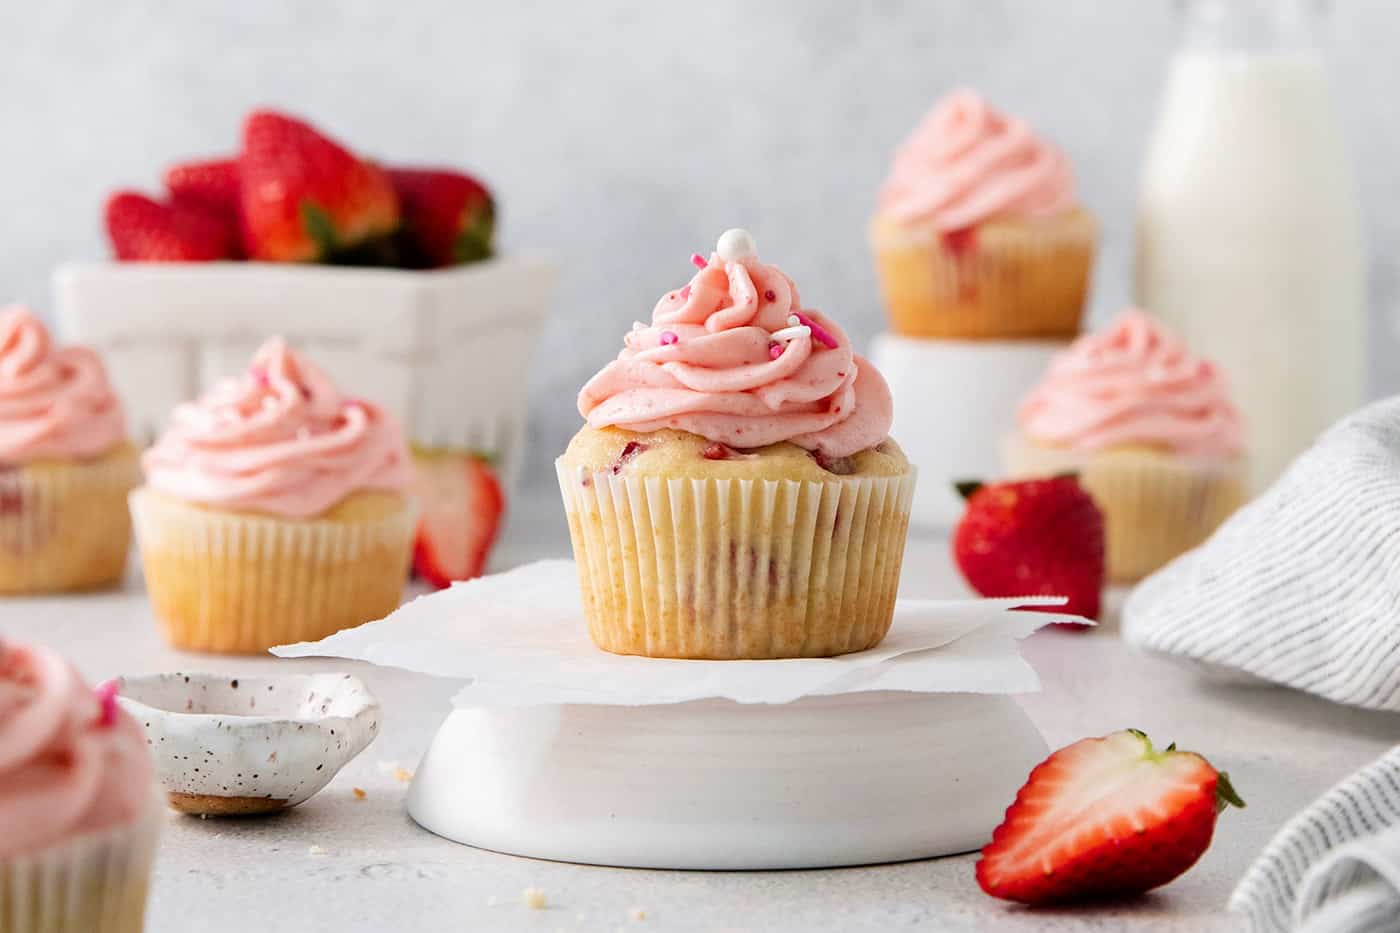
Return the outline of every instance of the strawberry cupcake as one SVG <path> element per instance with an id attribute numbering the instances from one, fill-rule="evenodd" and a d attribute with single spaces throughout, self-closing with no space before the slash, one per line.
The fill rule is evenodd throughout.
<path id="1" fill-rule="evenodd" d="M 897 151 L 870 226 L 870 239 L 893 331 L 904 336 L 948 338 L 1051 338 L 1075 335 L 1080 329 L 1097 237 L 1097 222 L 1078 202 L 1068 156 L 1018 118 L 999 112 L 971 90 L 957 90 L 945 96 Z"/>
<path id="2" fill-rule="evenodd" d="M 1108 573 L 1116 581 L 1135 581 L 1203 542 L 1246 498 L 1245 432 L 1242 417 L 1231 399 L 1226 379 L 1213 363 L 1192 356 L 1182 343 L 1144 312 L 1129 309 L 1102 332 L 1084 336 L 1054 360 L 1042 382 L 1027 396 L 1018 413 L 1020 431 L 1007 445 L 1007 468 L 1016 477 L 1074 472 L 1100 505 L 1106 520 Z"/>
<path id="3" fill-rule="evenodd" d="M 222 383 L 200 400 L 176 408 L 168 430 L 143 457 L 147 483 L 131 495 L 131 506 L 151 601 L 171 643 L 180 648 L 219 652 L 260 652 L 279 644 L 316 639 L 387 614 L 398 606 L 410 559 L 417 510 L 405 492 L 409 481 L 409 454 L 397 423 L 374 403 L 343 396 L 319 368 L 275 338 L 259 349 L 245 375 Z"/>
<path id="4" fill-rule="evenodd" d="M 56 347 L 44 325 L 27 309 L 13 306 L 0 311 L 0 593 L 19 594 L 91 589 L 116 584 L 123 576 L 130 540 L 130 522 L 125 505 L 126 495 L 141 481 L 137 452 L 127 441 L 122 407 L 111 387 L 101 359 L 87 347 Z"/>
<path id="5" fill-rule="evenodd" d="M 4 933 L 141 933 L 157 833 L 164 810 L 142 728 L 117 706 L 113 684 L 90 690 L 67 662 L 45 648 L 0 641 L 0 833 L 0 930 Z"/>
<path id="6" fill-rule="evenodd" d="M 726 231 L 710 258 L 692 257 L 699 270 L 686 286 L 661 296 L 649 324 L 635 324 L 620 355 L 582 388 L 577 405 L 586 422 L 557 464 L 591 636 L 599 648 L 617 653 L 671 658 L 748 659 L 830 656 L 872 648 L 882 640 L 891 622 L 914 485 L 914 469 L 888 434 L 893 406 L 886 383 L 830 318 L 803 305 L 793 282 L 775 266 L 761 263 L 748 232 Z"/>

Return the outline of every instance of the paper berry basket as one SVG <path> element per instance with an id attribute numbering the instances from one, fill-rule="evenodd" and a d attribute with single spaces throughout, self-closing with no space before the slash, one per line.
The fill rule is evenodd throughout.
<path id="1" fill-rule="evenodd" d="M 171 409 L 223 378 L 239 373 L 263 339 L 276 333 L 315 358 L 346 391 L 374 399 L 398 415 L 411 442 L 423 448 L 461 450 L 490 456 L 498 465 L 501 482 L 509 490 L 518 474 L 525 435 L 528 372 L 557 278 L 550 262 L 526 256 L 505 256 L 467 266 L 428 271 L 236 262 L 200 263 L 82 263 L 60 267 L 54 278 L 59 326 L 65 338 L 94 346 L 104 355 L 113 383 L 125 403 L 133 439 L 148 443 L 160 429 Z"/>

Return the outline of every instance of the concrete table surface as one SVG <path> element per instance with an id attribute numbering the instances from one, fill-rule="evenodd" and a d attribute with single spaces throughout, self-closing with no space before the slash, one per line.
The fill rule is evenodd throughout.
<path id="1" fill-rule="evenodd" d="M 1212 685 L 1169 663 L 1134 654 L 1119 640 L 1114 619 L 1087 635 L 1044 631 L 1026 642 L 1023 650 L 1042 675 L 1045 690 L 1020 701 L 1052 747 L 1129 726 L 1206 754 L 1230 775 L 1250 807 L 1222 815 L 1213 847 L 1190 873 L 1155 894 L 1123 904 L 1031 911 L 989 899 L 974 884 L 972 856 L 839 870 L 741 873 L 662 872 L 577 866 L 508 856 L 449 843 L 417 827 L 404 813 L 405 778 L 427 746 L 458 684 L 356 663 L 197 656 L 172 651 L 160 639 L 135 572 L 122 592 L 86 596 L 8 599 L 0 607 L 0 634 L 47 642 L 67 654 L 94 680 L 121 673 L 202 670 L 231 674 L 350 669 L 366 680 L 384 705 L 380 738 L 313 800 L 277 818 L 207 820 L 168 814 L 147 925 L 150 933 L 277 933 L 504 930 L 806 931 L 915 928 L 937 930 L 1110 930 L 1199 931 L 1238 929 L 1240 923 L 1223 909 L 1232 885 L 1282 822 L 1343 776 L 1400 742 L 1400 717 L 1352 710 L 1282 689 Z M 566 532 L 556 505 L 544 500 L 519 508 L 494 563 L 500 568 L 537 557 L 568 556 Z M 946 539 L 914 536 L 902 577 L 907 596 L 966 596 L 948 557 Z M 522 902 L 527 887 L 543 890 L 548 907 L 533 910 Z"/>

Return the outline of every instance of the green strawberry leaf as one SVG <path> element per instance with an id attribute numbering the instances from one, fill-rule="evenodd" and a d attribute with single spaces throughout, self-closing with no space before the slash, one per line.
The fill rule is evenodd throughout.
<path id="1" fill-rule="evenodd" d="M 324 258 L 332 254 L 336 248 L 336 237 L 334 226 L 328 213 L 316 203 L 305 199 L 298 206 L 304 230 L 317 246 L 319 258 Z"/>

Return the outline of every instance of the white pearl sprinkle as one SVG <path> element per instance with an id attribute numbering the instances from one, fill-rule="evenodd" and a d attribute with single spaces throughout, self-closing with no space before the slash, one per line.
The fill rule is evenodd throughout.
<path id="1" fill-rule="evenodd" d="M 716 250 L 721 259 L 727 262 L 732 262 L 757 258 L 757 248 L 753 237 L 748 231 L 737 228 L 726 230 L 719 238 Z"/>
<path id="2" fill-rule="evenodd" d="M 771 333 L 770 337 L 775 340 L 784 341 L 810 337 L 811 331 L 809 327 L 805 325 L 797 325 L 777 331 Z"/>

